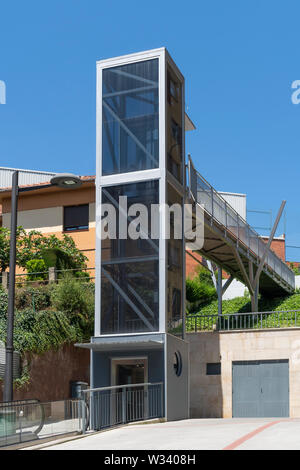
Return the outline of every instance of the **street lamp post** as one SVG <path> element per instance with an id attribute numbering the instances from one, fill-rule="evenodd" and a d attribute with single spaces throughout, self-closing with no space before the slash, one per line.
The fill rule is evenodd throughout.
<path id="1" fill-rule="evenodd" d="M 15 281 L 16 259 L 17 218 L 18 206 L 18 196 L 20 192 L 40 189 L 39 187 L 21 188 L 19 190 L 18 181 L 19 172 L 15 171 L 12 176 L 11 214 L 10 243 L 9 277 L 8 300 L 7 326 L 6 349 L 6 359 L 5 366 L 4 387 L 3 400 L 7 402 L 13 401 L 13 355 L 14 349 L 13 345 L 14 331 L 14 316 L 15 294 Z M 53 176 L 50 181 L 50 185 L 58 186 L 62 188 L 71 189 L 78 188 L 82 183 L 80 177 L 69 173 L 64 173 Z"/>
<path id="2" fill-rule="evenodd" d="M 7 322 L 6 354 L 4 393 L 3 395 L 4 401 L 13 401 L 13 341 L 14 319 L 15 286 L 16 251 L 16 241 L 17 219 L 18 195 L 18 171 L 14 171 L 12 178 L 11 214 L 10 248 L 9 271 L 8 307 Z"/>

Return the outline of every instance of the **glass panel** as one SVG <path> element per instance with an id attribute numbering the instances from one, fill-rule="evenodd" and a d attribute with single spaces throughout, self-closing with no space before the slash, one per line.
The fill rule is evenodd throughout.
<path id="1" fill-rule="evenodd" d="M 197 180 L 197 202 L 200 204 L 204 205 L 205 210 L 210 214 L 212 214 L 212 191 L 210 187 L 203 181 L 198 177 Z"/>
<path id="2" fill-rule="evenodd" d="M 182 145 L 184 136 L 183 132 L 182 113 L 182 85 L 170 67 L 168 67 L 167 74 L 167 111 L 166 115 L 167 123 L 167 169 L 181 184 L 183 181 L 183 171 L 184 167 Z"/>
<path id="3" fill-rule="evenodd" d="M 30 400 L 26 399 L 12 402 L 0 403 L 0 448 L 11 445 L 56 436 L 63 434 L 78 432 L 82 429 L 82 404 L 78 399 L 39 403 L 37 400 Z"/>
<path id="4" fill-rule="evenodd" d="M 226 218 L 225 201 L 223 201 L 214 191 L 213 200 L 213 212 L 214 216 L 222 225 L 226 226 Z"/>
<path id="5" fill-rule="evenodd" d="M 158 330 L 159 306 L 158 299 L 159 277 L 159 240 L 151 238 L 152 223 L 159 229 L 159 211 L 154 211 L 151 219 L 151 205 L 158 205 L 159 199 L 159 191 L 158 180 L 139 183 L 128 184 L 102 188 L 102 204 L 111 203 L 116 210 L 116 239 L 108 239 L 102 240 L 101 260 L 102 268 L 101 295 L 101 334 L 156 331 Z M 130 238 L 120 239 L 120 230 L 119 223 L 123 220 L 127 231 L 135 218 L 139 216 L 140 212 L 135 216 L 127 216 L 127 210 L 130 211 L 131 206 L 138 203 L 142 203 L 147 213 L 147 219 L 148 231 L 145 226 L 139 228 L 140 234 L 147 238 L 140 238 L 134 239 Z M 127 196 L 127 209 L 125 213 L 122 203 L 120 197 Z"/>
<path id="6" fill-rule="evenodd" d="M 237 215 L 227 204 L 227 227 L 232 233 L 238 237 L 238 222 Z"/>
<path id="7" fill-rule="evenodd" d="M 101 295 L 101 334 L 158 331 L 158 311 L 159 305 L 158 300 L 158 294 L 159 266 L 158 261 L 148 261 L 142 260 L 139 262 L 124 262 L 102 266 Z"/>
<path id="8" fill-rule="evenodd" d="M 102 156 L 102 174 L 107 175 L 156 168 L 158 167 L 159 157 L 159 103 L 158 80 L 158 59 L 156 59 L 105 69 L 103 71 L 103 127 Z"/>
<path id="9" fill-rule="evenodd" d="M 258 254 L 258 238 L 256 234 L 256 233 L 251 230 L 249 230 L 250 240 L 250 248 L 253 253 Z"/>
<path id="10" fill-rule="evenodd" d="M 182 336 L 182 319 L 183 315 L 182 308 L 182 291 L 183 275 L 182 271 L 183 257 L 183 248 L 182 239 L 176 239 L 174 236 L 174 218 L 171 211 L 170 224 L 170 238 L 167 243 L 168 251 L 168 279 L 167 306 L 168 310 L 167 314 L 168 332 L 172 334 Z M 168 203 L 170 208 L 174 204 L 178 204 L 182 207 L 183 202 L 181 196 L 174 190 L 172 186 L 168 185 Z"/>
<path id="11" fill-rule="evenodd" d="M 127 258 L 151 256 L 158 257 L 159 243 L 159 239 L 151 239 L 152 222 L 157 228 L 159 224 L 159 212 L 155 210 L 155 216 L 151 219 L 151 206 L 159 204 L 159 191 L 158 180 L 145 182 L 125 184 L 111 187 L 102 187 L 102 204 L 110 204 L 116 209 L 116 239 L 108 239 L 102 240 L 102 263 L 108 261 L 122 258 Z M 143 204 L 148 217 L 148 233 L 143 234 L 149 238 L 147 239 L 138 238 L 136 241 L 128 237 L 125 239 L 120 239 L 120 224 L 123 219 L 126 226 L 125 230 L 128 234 L 128 227 L 135 217 L 126 217 L 126 213 L 121 208 L 121 215 L 119 203 L 123 197 L 127 197 L 127 209 L 129 210 L 133 204 Z"/>
<path id="12" fill-rule="evenodd" d="M 239 216 L 238 215 L 239 227 L 239 238 L 248 248 L 249 242 L 248 231 L 248 227 L 244 220 Z"/>

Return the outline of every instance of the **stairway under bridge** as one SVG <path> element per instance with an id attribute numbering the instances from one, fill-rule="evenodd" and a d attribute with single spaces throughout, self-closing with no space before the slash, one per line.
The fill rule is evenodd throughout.
<path id="1" fill-rule="evenodd" d="M 258 293 L 268 296 L 278 296 L 294 292 L 295 286 L 295 276 L 292 270 L 269 248 L 275 233 L 284 205 L 282 204 L 267 245 L 259 235 L 222 197 L 195 169 L 189 156 L 188 168 L 189 178 L 189 197 L 194 204 L 199 204 L 203 207 L 204 219 L 204 240 L 203 247 L 197 252 L 218 266 L 220 271 L 224 269 L 231 276 L 222 288 L 221 276 L 218 276 L 219 280 L 218 291 L 219 301 L 226 289 L 234 278 L 238 279 L 248 287 L 252 301 L 252 311 L 258 311 Z M 193 252 L 188 253 L 193 257 Z"/>

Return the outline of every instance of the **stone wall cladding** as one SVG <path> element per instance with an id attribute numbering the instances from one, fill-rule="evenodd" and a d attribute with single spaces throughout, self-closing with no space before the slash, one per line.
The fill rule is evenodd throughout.
<path id="1" fill-rule="evenodd" d="M 290 417 L 300 417 L 300 328 L 289 328 L 291 329 L 256 330 L 225 332 L 209 332 L 191 333 L 187 335 L 187 339 L 190 343 L 190 392 L 191 418 L 214 418 L 221 417 L 232 418 L 232 361 L 268 360 L 289 359 L 290 387 Z M 221 376 L 206 376 L 206 364 L 210 362 L 221 362 Z"/>

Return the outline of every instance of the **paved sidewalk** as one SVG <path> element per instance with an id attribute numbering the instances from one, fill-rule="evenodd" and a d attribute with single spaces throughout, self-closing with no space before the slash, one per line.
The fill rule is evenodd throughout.
<path id="1" fill-rule="evenodd" d="M 295 449 L 300 450 L 300 419 L 272 419 L 198 419 L 164 423 L 150 424 L 137 424 L 91 435 L 83 438 L 47 447 L 44 450 L 140 450 L 219 450 L 226 449 L 230 450 L 281 449 Z"/>

